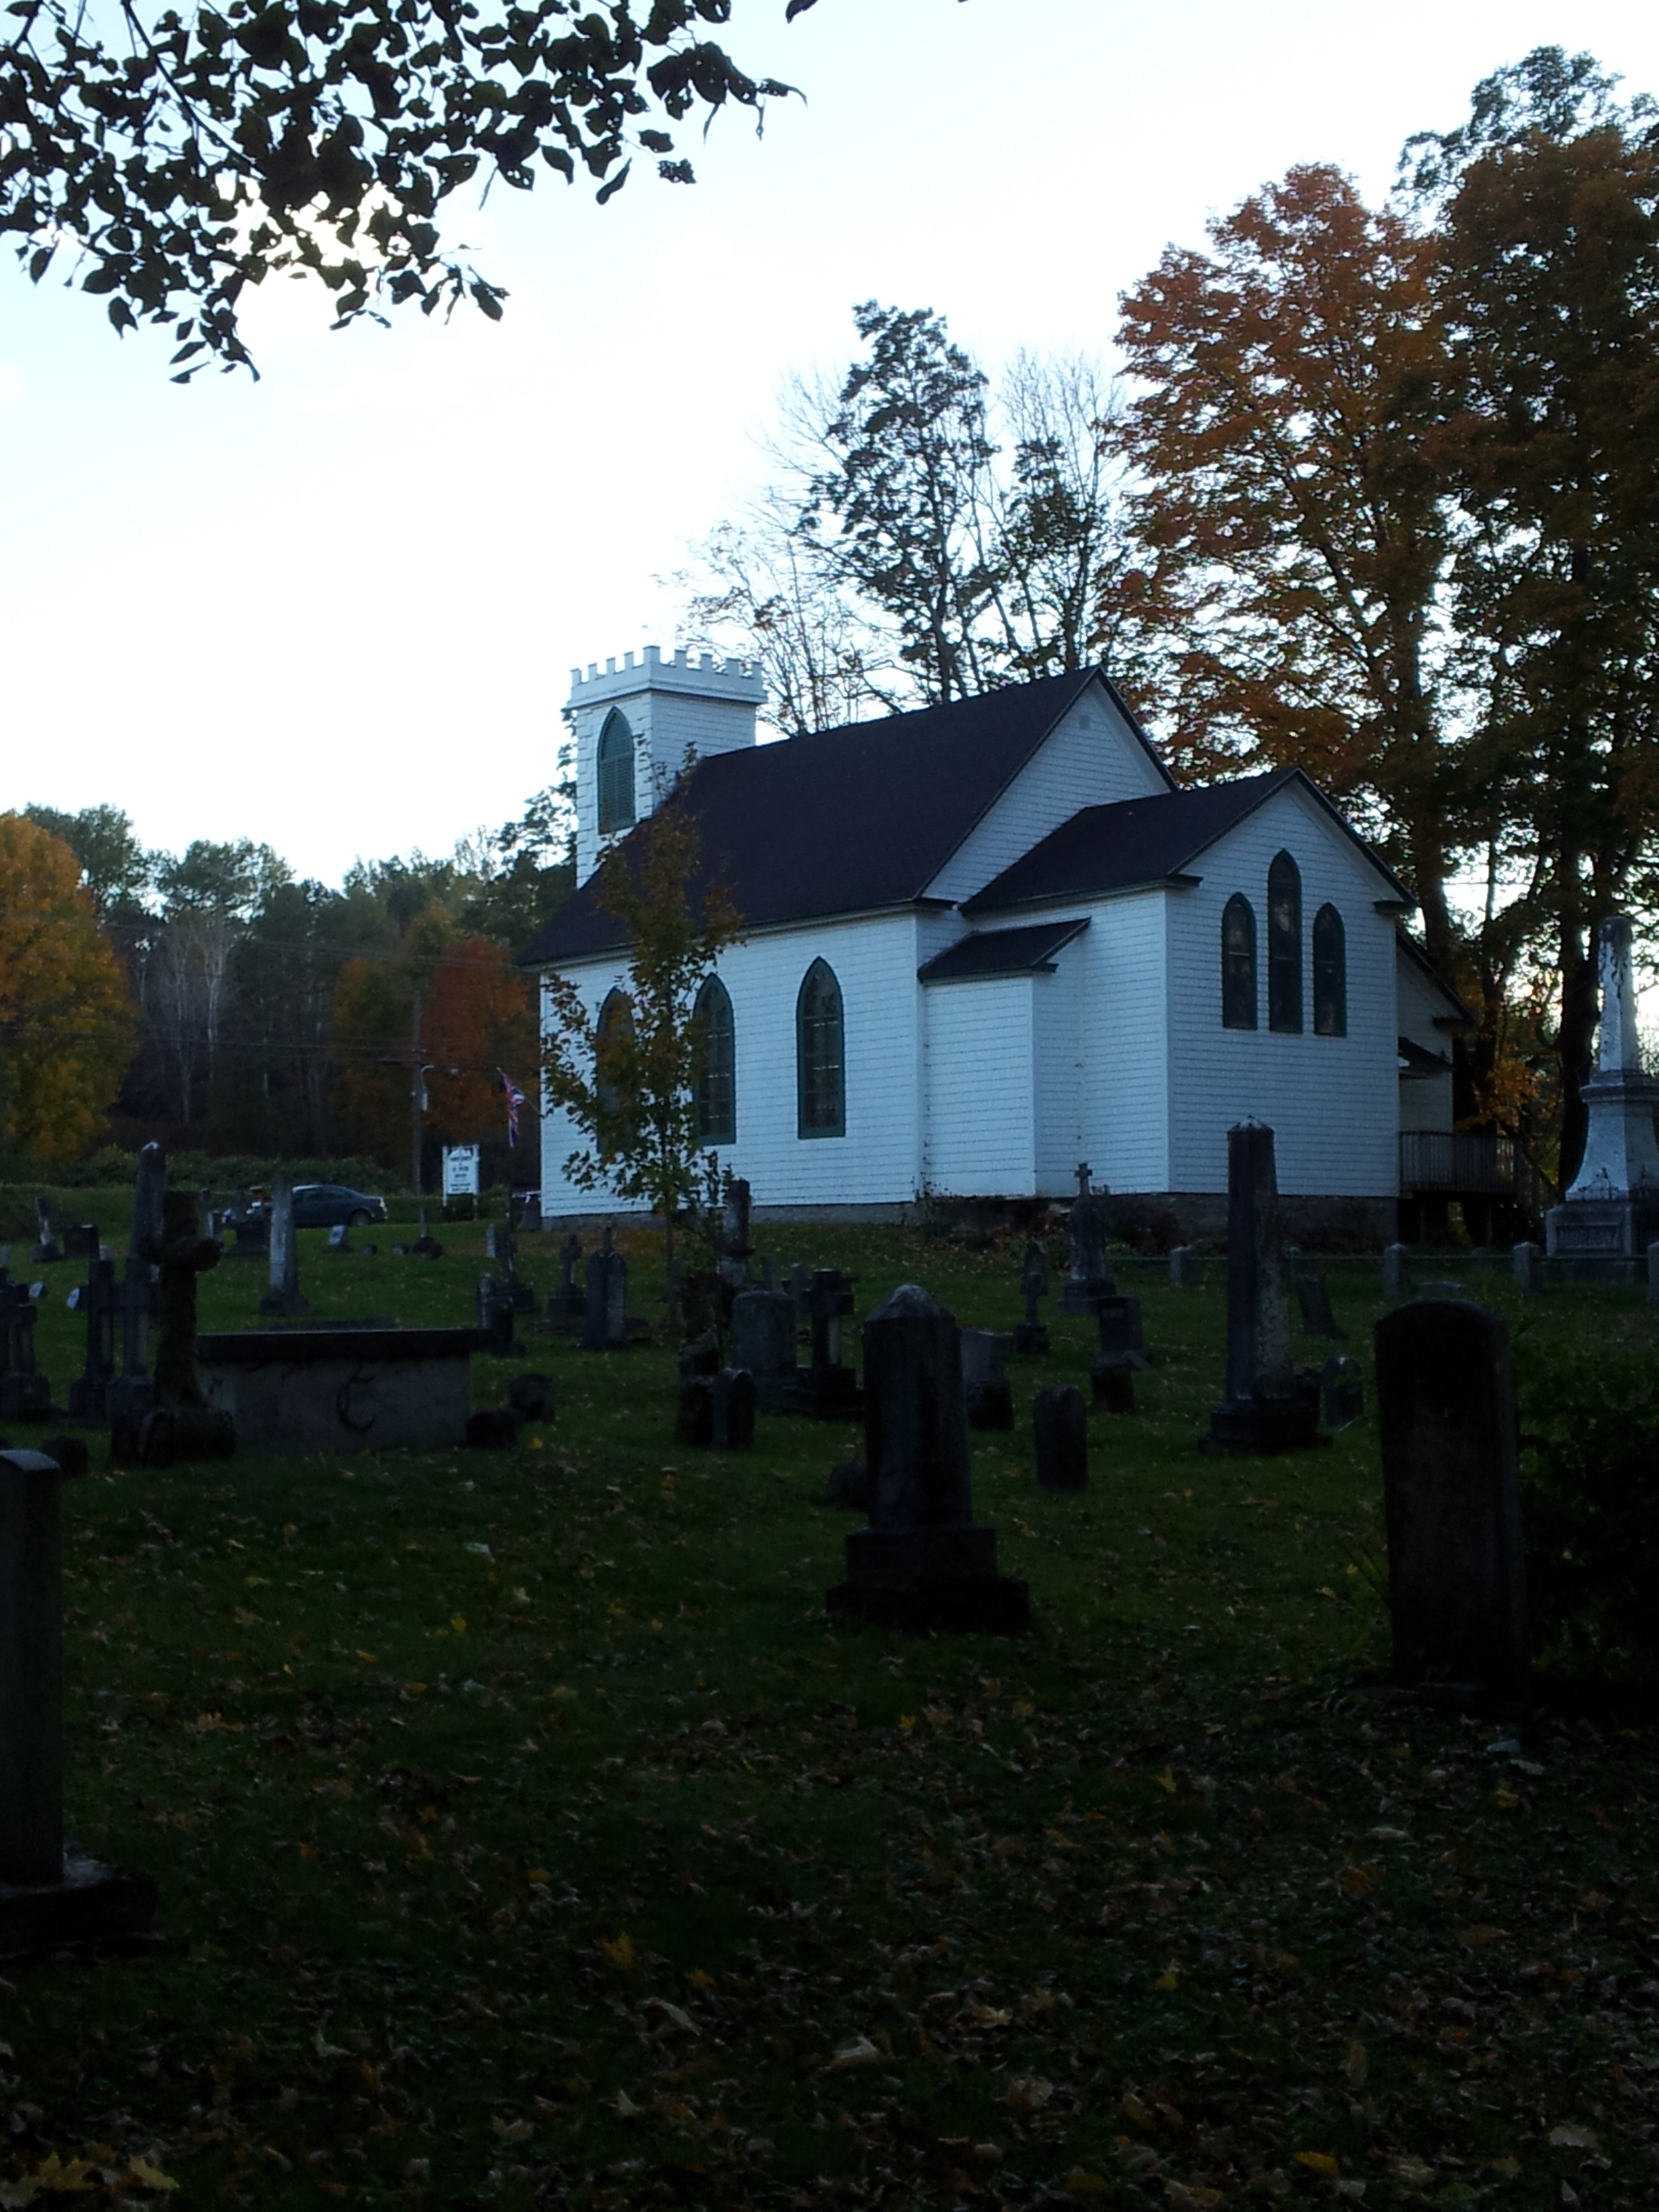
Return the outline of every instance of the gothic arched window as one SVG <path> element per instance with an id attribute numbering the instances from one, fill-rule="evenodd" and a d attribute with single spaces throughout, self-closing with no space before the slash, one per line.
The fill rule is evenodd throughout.
<path id="1" fill-rule="evenodd" d="M 1300 1033 L 1303 1028 L 1301 881 L 1297 864 L 1288 852 L 1281 851 L 1270 864 L 1267 879 L 1267 964 L 1269 1029 L 1282 1033 Z"/>
<path id="2" fill-rule="evenodd" d="M 1239 893 L 1228 899 L 1222 918 L 1221 940 L 1222 1024 L 1231 1029 L 1254 1030 L 1258 1026 L 1256 969 L 1256 927 L 1254 911 L 1248 899 Z"/>
<path id="3" fill-rule="evenodd" d="M 630 724 L 618 709 L 608 714 L 599 738 L 597 757 L 599 834 L 603 836 L 633 826 L 636 819 L 635 743 Z"/>
<path id="4" fill-rule="evenodd" d="M 821 957 L 812 963 L 803 981 L 797 1001 L 798 1092 L 798 1133 L 801 1138 L 840 1137 L 845 1133 L 842 995 L 833 971 Z"/>
<path id="5" fill-rule="evenodd" d="M 1328 902 L 1319 908 L 1312 927 L 1314 1029 L 1316 1035 L 1340 1036 L 1346 1035 L 1346 957 L 1345 928 L 1339 910 Z"/>
<path id="6" fill-rule="evenodd" d="M 633 1036 L 634 1026 L 630 1000 L 620 988 L 613 988 L 607 995 L 601 1006 L 595 1026 L 595 1089 L 602 1105 L 613 1113 L 620 1104 L 621 1092 L 617 1078 L 615 1055 L 619 1044 Z"/>
<path id="7" fill-rule="evenodd" d="M 698 994 L 695 1012 L 700 1031 L 702 1065 L 697 1097 L 699 1135 L 704 1142 L 732 1144 L 736 1140 L 735 1042 L 733 1010 L 728 992 L 717 976 L 708 976 Z"/>

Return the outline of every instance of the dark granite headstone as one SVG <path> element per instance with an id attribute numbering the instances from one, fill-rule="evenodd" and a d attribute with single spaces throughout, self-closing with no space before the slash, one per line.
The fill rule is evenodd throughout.
<path id="1" fill-rule="evenodd" d="M 109 1382 L 105 1393 L 106 1417 L 112 1423 L 146 1409 L 154 1402 L 154 1387 L 149 1372 L 149 1343 L 153 1317 L 153 1285 L 151 1264 L 135 1255 L 129 1255 L 117 1295 L 121 1331 L 121 1371 Z"/>
<path id="2" fill-rule="evenodd" d="M 1272 1128 L 1249 1121 L 1229 1129 L 1228 1329 L 1226 1397 L 1212 1413 L 1210 1448 L 1223 1453 L 1249 1455 L 1284 1451 L 1319 1443 L 1317 1378 L 1302 1374 L 1292 1365 L 1280 1238 Z"/>
<path id="3" fill-rule="evenodd" d="M 720 1249 L 716 1269 L 731 1291 L 740 1291 L 749 1285 L 752 1248 L 750 1237 L 751 1190 L 746 1178 L 726 1177 L 720 1214 Z"/>
<path id="4" fill-rule="evenodd" d="M 582 1246 L 574 1233 L 568 1234 L 559 1250 L 562 1274 L 561 1286 L 550 1296 L 547 1304 L 547 1317 L 552 1322 L 572 1322 L 584 1318 L 586 1304 L 586 1295 L 574 1281 L 574 1271 L 582 1256 Z"/>
<path id="5" fill-rule="evenodd" d="M 1024 1316 L 1013 1333 L 1013 1349 L 1023 1357 L 1046 1354 L 1050 1348 L 1048 1328 L 1039 1321 L 1039 1301 L 1048 1294 L 1050 1281 L 1047 1255 L 1041 1243 L 1032 1239 L 1026 1245 L 1022 1266 L 1021 1291 L 1025 1301 Z"/>
<path id="6" fill-rule="evenodd" d="M 1326 1279 L 1322 1274 L 1298 1271 L 1293 1279 L 1304 1333 L 1328 1339 L 1343 1340 L 1347 1334 L 1336 1322 L 1331 1306 Z"/>
<path id="7" fill-rule="evenodd" d="M 782 1411 L 794 1404 L 797 1358 L 795 1307 L 790 1292 L 753 1287 L 738 1293 L 732 1310 L 733 1363 L 753 1376 L 760 1403 L 769 1411 Z"/>
<path id="8" fill-rule="evenodd" d="M 1383 1297 L 1390 1302 L 1411 1297 L 1412 1292 L 1409 1247 L 1396 1242 L 1385 1247 L 1382 1253 Z"/>
<path id="9" fill-rule="evenodd" d="M 1138 1297 L 1115 1295 L 1099 1299 L 1096 1305 L 1098 1334 L 1097 1357 L 1101 1362 L 1143 1368 L 1150 1364 L 1145 1352 L 1141 1304 Z"/>
<path id="10" fill-rule="evenodd" d="M 744 1369 L 724 1368 L 712 1378 L 712 1444 L 716 1450 L 746 1451 L 753 1449 L 757 1395 L 754 1379 Z"/>
<path id="11" fill-rule="evenodd" d="M 514 1331 L 514 1309 L 511 1297 L 503 1285 L 498 1285 L 488 1272 L 481 1276 L 477 1294 L 477 1326 L 487 1340 L 486 1348 L 491 1356 L 507 1358 L 515 1356 Z"/>
<path id="12" fill-rule="evenodd" d="M 905 1285 L 864 1324 L 866 1460 L 872 1472 L 874 1495 L 870 1525 L 847 1538 L 847 1578 L 827 1595 L 830 1609 L 854 1613 L 885 1626 L 915 1631 L 1012 1632 L 1029 1626 L 1029 1595 L 1025 1583 L 997 1572 L 994 1530 L 972 1519 L 969 1456 L 958 1331 L 952 1316 L 916 1285 Z"/>
<path id="13" fill-rule="evenodd" d="M 154 1883 L 65 1849 L 64 1811 L 62 1534 L 61 1489 L 66 1469 L 44 1453 L 0 1450 L 0 1955 L 147 1934 L 153 1922 L 156 1895 Z"/>
<path id="14" fill-rule="evenodd" d="M 1037 1482 L 1046 1491 L 1076 1492 L 1087 1486 L 1087 1414 L 1081 1393 L 1073 1386 L 1054 1386 L 1039 1389 L 1032 1401 Z"/>
<path id="15" fill-rule="evenodd" d="M 675 1443 L 696 1449 L 705 1449 L 712 1445 L 714 1431 L 714 1376 L 698 1372 L 680 1378 L 675 1431 Z"/>
<path id="16" fill-rule="evenodd" d="M 65 1256 L 54 1237 L 45 1197 L 38 1197 L 35 1202 L 38 1233 L 37 1239 L 31 1253 L 31 1261 L 34 1264 L 55 1263 Z"/>
<path id="17" fill-rule="evenodd" d="M 107 1417 L 107 1392 L 116 1376 L 116 1318 L 120 1304 L 113 1261 L 95 1258 L 91 1261 L 83 1304 L 87 1329 L 85 1364 L 82 1374 L 70 1382 L 68 1405 L 70 1419 L 86 1424 L 102 1423 Z"/>
<path id="18" fill-rule="evenodd" d="M 1364 1415 L 1363 1374 L 1358 1362 L 1349 1355 L 1335 1355 L 1327 1360 L 1320 1376 L 1322 1419 L 1327 1428 L 1334 1433 L 1344 1431 Z"/>
<path id="19" fill-rule="evenodd" d="M 112 1423 L 112 1458 L 118 1464 L 169 1465 L 180 1461 L 232 1456 L 235 1448 L 235 1425 L 230 1414 L 210 1405 L 202 1388 L 198 1364 L 198 1286 L 199 1276 L 216 1267 L 222 1255 L 218 1243 L 200 1234 L 198 1201 L 191 1192 L 167 1192 L 163 1197 L 161 1230 L 137 1256 L 159 1266 L 161 1279 L 161 1321 L 155 1354 L 154 1405 L 145 1411 L 130 1411 Z"/>
<path id="20" fill-rule="evenodd" d="M 811 1365 L 797 1372 L 796 1397 L 799 1409 L 823 1419 L 851 1418 L 863 1408 L 854 1371 L 841 1360 L 841 1323 L 852 1314 L 854 1281 L 834 1269 L 814 1270 L 807 1293 L 807 1315 L 811 1326 Z"/>
<path id="21" fill-rule="evenodd" d="M 159 1143 L 149 1143 L 140 1151 L 136 1176 L 134 1215 L 128 1249 L 129 1256 L 141 1256 L 162 1231 L 162 1201 L 167 1186 L 166 1156 Z"/>
<path id="22" fill-rule="evenodd" d="M 1378 1322 L 1374 1336 L 1388 1547 L 1395 1680 L 1410 1687 L 1436 1686 L 1511 1698 L 1524 1691 L 1528 1678 L 1527 1624 L 1515 1401 L 1506 1324 L 1498 1314 L 1471 1304 L 1422 1300 L 1400 1308 Z"/>
<path id="23" fill-rule="evenodd" d="M 1074 1314 L 1091 1311 L 1100 1298 L 1114 1295 L 1116 1288 L 1107 1265 L 1107 1225 L 1104 1207 L 1091 1187 L 1089 1165 L 1084 1162 L 1076 1170 L 1079 1193 L 1069 1212 L 1070 1257 L 1067 1280 L 1060 1304 L 1060 1311 Z"/>
<path id="24" fill-rule="evenodd" d="M 1013 1427 L 1013 1395 L 1005 1371 L 1005 1357 L 1009 1346 L 1008 1337 L 987 1330 L 963 1328 L 960 1333 L 967 1414 L 969 1428 L 985 1431 L 1006 1431 Z"/>
<path id="25" fill-rule="evenodd" d="M 72 1226 L 65 1231 L 64 1241 L 64 1254 L 66 1260 L 95 1261 L 100 1255 L 100 1240 L 96 1223 L 82 1223 Z"/>
<path id="26" fill-rule="evenodd" d="M 1127 1359 L 1097 1358 L 1091 1363 L 1091 1376 L 1093 1401 L 1102 1411 L 1115 1414 L 1133 1414 L 1137 1410 L 1134 1383 L 1135 1366 Z"/>
<path id="27" fill-rule="evenodd" d="M 0 1286 L 0 1419 L 33 1420 L 49 1418 L 52 1411 L 51 1389 L 47 1377 L 38 1370 L 34 1346 L 35 1308 L 27 1285 L 8 1284 Z"/>
<path id="28" fill-rule="evenodd" d="M 601 1249 L 592 1256 L 587 1264 L 585 1328 L 581 1348 L 592 1352 L 623 1348 L 630 1340 L 627 1324 L 627 1264 L 623 1255 L 614 1249 L 611 1231 L 605 1230 Z"/>

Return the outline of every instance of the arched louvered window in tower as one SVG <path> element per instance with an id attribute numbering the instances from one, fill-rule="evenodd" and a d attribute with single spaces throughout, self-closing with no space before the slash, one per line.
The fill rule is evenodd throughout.
<path id="1" fill-rule="evenodd" d="M 597 757 L 599 834 L 608 835 L 633 827 L 636 818 L 635 741 L 629 723 L 618 709 L 607 715 L 599 739 Z"/>
<path id="2" fill-rule="evenodd" d="M 1229 899 L 1223 913 L 1221 935 L 1221 992 L 1223 1026 L 1233 1029 L 1255 1030 L 1258 1024 L 1256 966 L 1256 927 L 1255 913 L 1247 897 L 1237 893 Z"/>
<path id="3" fill-rule="evenodd" d="M 702 985 L 696 1003 L 696 1017 L 700 1030 L 701 1071 L 697 1098 L 699 1135 L 704 1143 L 735 1143 L 736 1137 L 735 1042 L 733 1011 L 729 994 L 719 978 L 712 975 Z"/>
<path id="4" fill-rule="evenodd" d="M 1316 1035 L 1343 1037 L 1346 1032 L 1346 954 L 1345 928 L 1340 915 L 1333 904 L 1326 903 L 1318 909 L 1312 927 L 1314 1030 Z"/>
<path id="5" fill-rule="evenodd" d="M 832 969 L 820 957 L 811 963 L 800 987 L 797 1006 L 798 1079 L 798 1135 L 803 1139 L 840 1137 L 845 1134 L 844 1044 L 842 994 Z"/>
<path id="6" fill-rule="evenodd" d="M 616 1075 L 613 1055 L 620 1042 L 633 1036 L 634 1027 L 630 1001 L 620 989 L 611 989 L 602 1004 L 595 1027 L 595 1087 L 602 1104 L 613 1112 L 620 1102 L 621 1091 Z"/>
<path id="7" fill-rule="evenodd" d="M 1267 882 L 1267 968 L 1269 1030 L 1282 1033 L 1300 1033 L 1303 1028 L 1301 881 L 1297 864 L 1288 852 L 1280 851 L 1269 866 Z"/>

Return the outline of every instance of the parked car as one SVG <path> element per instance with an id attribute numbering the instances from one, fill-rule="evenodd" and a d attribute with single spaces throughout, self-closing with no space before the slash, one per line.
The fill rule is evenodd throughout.
<path id="1" fill-rule="evenodd" d="M 388 1220 L 384 1196 L 368 1194 L 344 1186 L 319 1183 L 295 1185 L 294 1194 L 294 1218 L 296 1227 L 331 1227 L 344 1225 L 358 1228 Z"/>

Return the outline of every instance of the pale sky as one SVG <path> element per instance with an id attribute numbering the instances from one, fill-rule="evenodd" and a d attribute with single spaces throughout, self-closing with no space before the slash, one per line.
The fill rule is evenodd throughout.
<path id="1" fill-rule="evenodd" d="M 775 392 L 791 371 L 844 362 L 857 300 L 933 307 L 991 371 L 1020 346 L 1110 352 L 1118 301 L 1171 240 L 1201 245 L 1205 223 L 1298 161 L 1335 161 L 1380 196 L 1406 135 L 1462 121 L 1475 80 L 1542 43 L 1589 48 L 1634 90 L 1659 91 L 1659 13 L 1645 0 L 1407 0 L 1366 10 L 1331 0 L 1169 0 L 1152 9 L 1098 0 L 826 0 L 786 29 L 782 0 L 735 0 L 728 42 L 742 61 L 801 86 L 809 97 L 772 112 L 763 143 L 739 116 L 686 145 L 701 181 L 672 188 L 641 170 L 606 209 L 558 185 L 451 202 L 447 228 L 513 295 L 498 326 L 466 310 L 444 328 L 404 310 L 391 329 L 331 333 L 320 295 L 287 283 L 255 299 L 245 320 L 264 380 L 210 374 L 175 388 L 159 340 L 113 337 L 100 301 L 0 269 L 0 805 L 118 804 L 153 846 L 247 836 L 270 842 L 301 872 L 336 882 L 354 857 L 447 849 L 475 825 L 501 823 L 553 775 L 570 667 L 672 637 L 673 598 L 657 585 L 757 482 Z"/>

